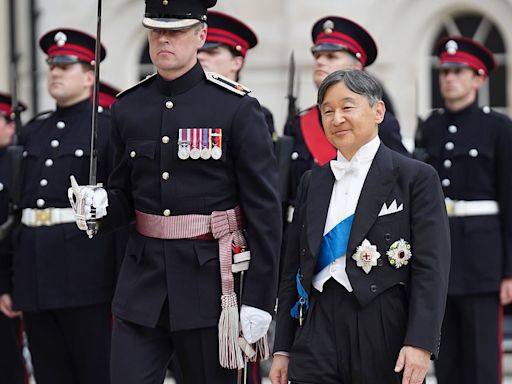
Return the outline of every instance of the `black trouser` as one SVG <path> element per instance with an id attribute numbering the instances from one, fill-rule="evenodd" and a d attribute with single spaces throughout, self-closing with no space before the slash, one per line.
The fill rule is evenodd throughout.
<path id="1" fill-rule="evenodd" d="M 183 383 L 188 384 L 235 384 L 237 380 L 237 370 L 230 370 L 222 368 L 219 363 L 217 327 L 172 332 L 165 326 L 159 325 L 155 329 L 116 319 L 113 332 L 111 370 L 112 368 L 112 384 L 162 384 L 165 378 L 166 369 L 172 356 L 176 357 L 183 376 Z"/>
<path id="2" fill-rule="evenodd" d="M 501 383 L 500 371 L 501 363 L 500 347 L 502 339 L 501 329 L 502 317 L 502 310 L 500 306 L 498 293 L 470 295 L 448 295 L 441 336 L 441 342 L 438 360 L 435 362 L 436 376 L 439 384 L 496 384 Z"/>
<path id="3" fill-rule="evenodd" d="M 395 364 L 405 336 L 407 320 L 407 303 L 405 291 L 402 286 L 396 286 L 383 293 L 362 309 L 354 295 L 334 280 L 330 279 L 325 283 L 323 292 L 312 290 L 309 310 L 303 327 L 298 328 L 290 354 L 289 375 L 291 383 L 318 384 L 401 384 L 403 375 L 394 373 Z"/>
<path id="4" fill-rule="evenodd" d="M 12 319 L 8 318 L 0 312 L 0 382 L 8 384 L 22 384 L 24 379 L 24 369 L 21 351 L 22 351 L 21 341 L 19 339 L 20 318 Z"/>
<path id="5" fill-rule="evenodd" d="M 112 319 L 110 304 L 102 304 L 91 306 L 65 309 L 45 310 L 38 312 L 24 312 L 25 329 L 27 336 L 37 384 L 109 384 L 110 339 L 111 340 Z"/>

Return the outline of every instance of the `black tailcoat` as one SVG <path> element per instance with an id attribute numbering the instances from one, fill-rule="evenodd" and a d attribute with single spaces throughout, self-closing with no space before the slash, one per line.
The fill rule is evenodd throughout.
<path id="1" fill-rule="evenodd" d="M 346 271 L 357 299 L 362 307 L 368 304 L 377 296 L 396 285 L 403 285 L 408 295 L 408 317 L 403 344 L 422 348 L 437 354 L 441 324 L 444 312 L 450 259 L 449 231 L 442 193 L 437 174 L 431 167 L 396 153 L 381 144 L 369 170 L 358 201 L 348 243 Z M 313 275 L 323 234 L 330 198 L 335 179 L 328 163 L 306 173 L 299 188 L 297 203 L 289 235 L 279 293 L 276 336 L 274 351 L 289 351 L 299 322 L 290 316 L 290 310 L 298 299 L 295 277 L 300 268 L 300 280 L 307 292 L 311 292 Z M 368 239 L 377 249 L 381 256 L 377 265 L 367 275 L 351 257 L 364 239 Z M 411 244 L 412 257 L 407 265 L 397 269 L 389 263 L 386 252 L 394 242 L 402 238 Z M 389 206 L 394 200 L 403 205 L 403 210 L 389 215 L 378 216 L 384 202 Z"/>

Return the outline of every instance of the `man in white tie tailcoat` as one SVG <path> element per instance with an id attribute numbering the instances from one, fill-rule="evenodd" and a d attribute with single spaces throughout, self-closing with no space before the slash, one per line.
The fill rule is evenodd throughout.
<path id="1" fill-rule="evenodd" d="M 385 111 L 381 88 L 371 75 L 358 70 L 343 70 L 329 75 L 319 87 L 318 104 L 326 137 L 337 150 L 337 159 L 306 173 L 301 182 L 281 275 L 274 356 L 270 377 L 273 384 L 297 383 L 348 384 L 400 383 L 413 384 L 424 382 L 430 359 L 437 356 L 446 297 L 450 257 L 449 229 L 440 181 L 433 168 L 392 151 L 379 141 L 378 124 L 382 121 Z"/>

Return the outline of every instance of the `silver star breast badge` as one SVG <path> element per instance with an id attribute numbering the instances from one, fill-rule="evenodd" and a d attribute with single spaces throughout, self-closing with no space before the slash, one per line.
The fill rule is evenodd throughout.
<path id="1" fill-rule="evenodd" d="M 367 239 L 364 239 L 361 245 L 357 247 L 356 252 L 352 255 L 352 259 L 356 261 L 357 266 L 362 268 L 365 273 L 368 274 L 372 268 L 372 267 L 377 265 L 377 261 L 381 255 L 377 250 L 376 246 L 371 244 Z"/>

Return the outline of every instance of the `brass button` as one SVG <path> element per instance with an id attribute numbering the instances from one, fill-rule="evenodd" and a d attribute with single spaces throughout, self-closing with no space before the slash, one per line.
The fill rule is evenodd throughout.
<path id="1" fill-rule="evenodd" d="M 162 179 L 167 180 L 168 180 L 170 176 L 169 172 L 163 172 L 162 175 Z"/>
<path id="2" fill-rule="evenodd" d="M 53 148 L 57 148 L 60 144 L 58 140 L 52 140 L 50 143 L 51 147 Z"/>
<path id="3" fill-rule="evenodd" d="M 65 123 L 63 121 L 59 121 L 56 123 L 56 127 L 59 129 L 61 129 L 65 128 Z"/>
<path id="4" fill-rule="evenodd" d="M 45 166 L 47 167 L 51 167 L 53 164 L 53 160 L 51 159 L 47 159 L 45 162 Z"/>
<path id="5" fill-rule="evenodd" d="M 45 200 L 44 200 L 40 198 L 41 199 L 37 199 L 36 203 L 37 207 L 42 208 L 45 204 Z"/>
<path id="6" fill-rule="evenodd" d="M 165 209 L 163 212 L 163 215 L 167 217 L 171 215 L 171 211 L 169 209 Z"/>
<path id="7" fill-rule="evenodd" d="M 170 140 L 168 136 L 163 136 L 162 139 L 162 143 L 167 144 L 168 144 Z"/>
<path id="8" fill-rule="evenodd" d="M 48 180 L 43 178 L 43 179 L 40 180 L 40 186 L 42 186 L 43 187 L 48 185 Z"/>
<path id="9" fill-rule="evenodd" d="M 130 157 L 133 158 L 136 156 L 136 152 L 135 151 L 131 151 L 130 153 Z"/>
<path id="10" fill-rule="evenodd" d="M 168 109 L 172 109 L 174 105 L 172 101 L 168 101 L 165 103 L 165 107 Z"/>

